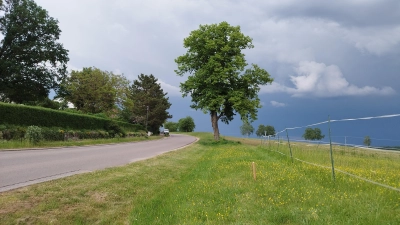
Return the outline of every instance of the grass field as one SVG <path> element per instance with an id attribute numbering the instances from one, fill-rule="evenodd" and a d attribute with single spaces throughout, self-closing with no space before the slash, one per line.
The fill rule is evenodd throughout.
<path id="1" fill-rule="evenodd" d="M 194 133 L 202 139 L 195 144 L 183 149 L 158 156 L 154 158 L 120 167 L 65 178 L 31 186 L 0 194 L 0 224 L 188 224 L 400 224 L 400 192 L 375 185 L 341 173 L 336 174 L 336 183 L 331 180 L 330 170 L 298 161 L 291 162 L 290 158 L 264 146 L 260 147 L 258 141 L 239 139 L 214 143 L 210 134 Z M 253 179 L 251 163 L 255 161 L 257 180 Z"/>
<path id="2" fill-rule="evenodd" d="M 400 190 L 400 176 L 398 171 L 400 171 L 400 151 L 387 151 L 375 150 L 351 147 L 339 146 L 333 145 L 333 151 L 334 167 L 336 172 L 345 172 L 385 185 L 393 187 Z M 332 166 L 330 155 L 330 146 L 304 143 L 297 143 L 299 142 L 291 144 L 293 158 L 322 166 L 330 169 Z M 269 150 L 281 152 L 290 158 L 290 152 L 286 142 L 271 141 L 264 143 L 264 147 Z"/>

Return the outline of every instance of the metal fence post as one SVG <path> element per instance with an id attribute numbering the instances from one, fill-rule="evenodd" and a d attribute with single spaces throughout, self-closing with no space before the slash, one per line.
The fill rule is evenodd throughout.
<path id="1" fill-rule="evenodd" d="M 331 135 L 330 120 L 330 116 L 328 116 L 328 121 L 329 121 L 328 125 L 329 131 L 330 149 L 330 154 L 332 169 L 332 177 L 333 181 L 335 181 L 335 177 L 334 162 L 333 156 L 332 143 Z"/>
<path id="2" fill-rule="evenodd" d="M 288 143 L 290 151 L 290 156 L 293 164 L 294 161 L 293 160 L 292 151 L 289 138 L 287 128 L 286 130 Z"/>

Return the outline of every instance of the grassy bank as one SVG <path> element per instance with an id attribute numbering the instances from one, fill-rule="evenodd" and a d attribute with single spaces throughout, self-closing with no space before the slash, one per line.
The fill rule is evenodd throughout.
<path id="1" fill-rule="evenodd" d="M 21 149 L 44 148 L 65 147 L 90 145 L 118 143 L 133 142 L 150 140 L 154 140 L 164 138 L 164 136 L 151 136 L 149 137 L 132 137 L 120 138 L 98 139 L 85 139 L 81 140 L 59 141 L 52 141 L 54 142 L 47 141 L 43 141 L 36 144 L 30 143 L 29 141 L 25 140 L 20 141 L 18 140 L 7 141 L 3 140 L 0 141 L 0 151 L 5 149 L 10 150 L 14 149 L 17 150 Z"/>
<path id="2" fill-rule="evenodd" d="M 400 224 L 400 192 L 394 191 L 365 182 L 343 174 L 338 174 L 334 183 L 329 175 L 329 170 L 296 161 L 292 163 L 288 157 L 251 142 L 239 144 L 235 141 L 215 145 L 209 134 L 195 134 L 202 139 L 192 146 L 129 165 L 61 179 L 31 186 L 0 194 L 0 224 L 118 224 Z M 253 179 L 251 163 L 256 163 L 257 179 Z"/>

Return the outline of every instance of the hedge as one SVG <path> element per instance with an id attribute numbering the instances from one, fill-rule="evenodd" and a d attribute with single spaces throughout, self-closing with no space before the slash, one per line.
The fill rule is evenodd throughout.
<path id="1" fill-rule="evenodd" d="M 0 124 L 9 124 L 21 126 L 33 126 L 31 125 L 42 127 L 59 127 L 76 130 L 108 130 L 109 127 L 115 127 L 115 125 L 127 131 L 134 132 L 144 129 L 141 125 L 137 125 L 93 116 L 60 111 L 46 108 L 4 103 L 0 103 Z"/>

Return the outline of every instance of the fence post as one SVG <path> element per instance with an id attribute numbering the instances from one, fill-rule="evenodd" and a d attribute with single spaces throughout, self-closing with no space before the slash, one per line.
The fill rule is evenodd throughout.
<path id="1" fill-rule="evenodd" d="M 287 134 L 287 138 L 290 151 L 290 156 L 293 164 L 292 148 L 291 150 L 290 142 L 287 129 L 285 129 Z"/>
<path id="2" fill-rule="evenodd" d="M 335 176 L 334 163 L 333 154 L 332 145 L 331 134 L 330 121 L 330 117 L 328 114 L 328 123 L 329 121 L 328 125 L 329 131 L 330 149 L 330 154 L 332 169 L 332 178 L 334 182 L 335 180 Z"/>

